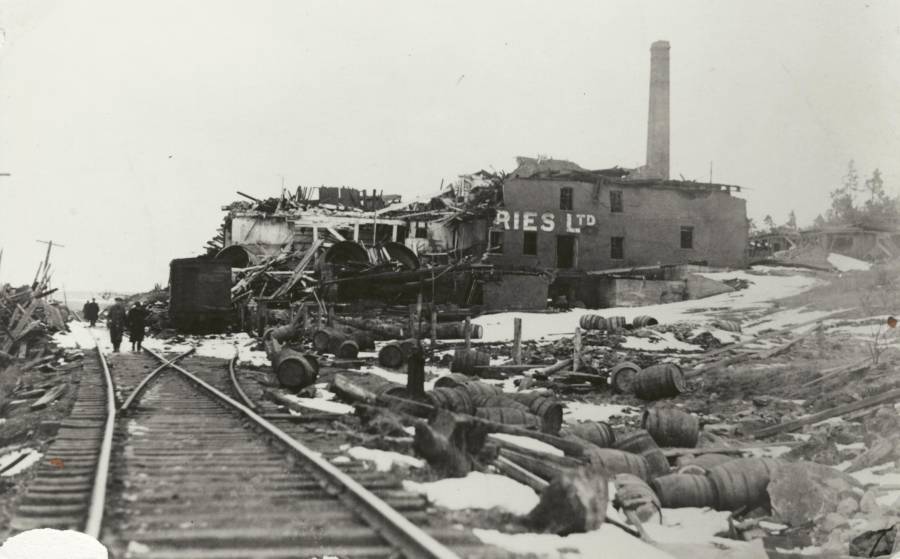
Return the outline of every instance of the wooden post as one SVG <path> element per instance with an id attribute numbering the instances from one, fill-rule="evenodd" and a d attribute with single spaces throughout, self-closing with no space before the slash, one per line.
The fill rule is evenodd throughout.
<path id="1" fill-rule="evenodd" d="M 421 331 L 422 319 L 422 301 L 423 297 L 420 289 L 420 291 L 417 297 L 416 310 L 416 331 L 417 333 Z"/>
<path id="2" fill-rule="evenodd" d="M 332 327 L 334 324 L 334 306 L 333 304 L 328 306 L 327 323 L 326 323 L 328 327 Z"/>
<path id="3" fill-rule="evenodd" d="M 521 346 L 522 328 L 522 322 L 521 318 L 514 318 L 514 338 L 512 354 L 513 362 L 516 364 L 522 364 L 522 350 Z"/>
<path id="4" fill-rule="evenodd" d="M 323 308 L 321 304 L 317 308 L 317 328 L 320 329 L 324 328 L 325 324 L 325 316 L 323 312 Z"/>
<path id="5" fill-rule="evenodd" d="M 396 224 L 395 223 L 392 227 L 392 242 L 396 242 L 397 238 L 398 228 Z"/>
<path id="6" fill-rule="evenodd" d="M 360 241 L 359 240 L 359 223 L 358 221 L 354 223 L 353 234 L 353 240 L 356 242 Z"/>
<path id="7" fill-rule="evenodd" d="M 430 351 L 433 356 L 436 347 L 437 333 L 437 314 L 432 304 L 431 319 L 431 340 Z"/>
<path id="8" fill-rule="evenodd" d="M 267 326 L 268 306 L 266 300 L 259 299 L 257 302 L 257 324 L 258 336 L 261 337 L 263 336 Z"/>
<path id="9" fill-rule="evenodd" d="M 572 360 L 573 371 L 578 371 L 581 365 L 582 342 L 581 335 L 581 331 L 580 327 L 576 327 L 573 340 L 573 362 Z"/>
<path id="10" fill-rule="evenodd" d="M 424 396 L 425 366 L 425 358 L 421 343 L 416 343 L 411 352 L 407 360 L 407 389 L 410 395 L 415 396 Z"/>
<path id="11" fill-rule="evenodd" d="M 465 320 L 464 329 L 464 346 L 466 350 L 471 349 L 471 333 L 472 327 L 471 323 L 471 319 L 468 315 Z"/>

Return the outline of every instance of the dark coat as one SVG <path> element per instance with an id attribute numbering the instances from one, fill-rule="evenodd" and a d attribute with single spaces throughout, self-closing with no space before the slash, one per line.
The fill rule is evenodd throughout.
<path id="1" fill-rule="evenodd" d="M 121 340 L 126 322 L 126 312 L 124 306 L 120 303 L 117 302 L 108 308 L 107 313 L 107 323 L 110 333 L 111 338 L 114 342 Z"/>
<path id="2" fill-rule="evenodd" d="M 127 312 L 127 323 L 129 335 L 129 339 L 132 341 L 142 341 L 144 337 L 144 333 L 147 311 L 141 307 L 134 307 Z"/>
<path id="3" fill-rule="evenodd" d="M 99 316 L 99 306 L 96 302 L 92 301 L 87 303 L 88 310 L 89 314 L 85 317 L 89 320 L 96 320 Z"/>

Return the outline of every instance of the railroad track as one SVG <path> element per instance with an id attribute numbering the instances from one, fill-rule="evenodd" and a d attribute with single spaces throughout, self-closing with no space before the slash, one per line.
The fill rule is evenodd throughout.
<path id="1" fill-rule="evenodd" d="M 291 422 L 284 414 L 269 414 L 271 421 L 252 410 L 271 411 L 242 392 L 235 370 L 219 360 L 188 355 L 165 357 L 155 354 L 114 354 L 108 362 L 98 350 L 95 364 L 86 358 L 72 414 L 62 425 L 15 512 L 11 526 L 14 532 L 37 527 L 76 528 L 99 538 L 115 557 L 191 558 L 284 557 L 385 557 L 436 558 L 497 556 L 469 533 L 449 526 L 416 527 L 416 523 L 430 524 L 423 497 L 403 491 L 400 480 L 353 460 L 329 461 L 341 454 L 335 445 L 306 425 Z"/>

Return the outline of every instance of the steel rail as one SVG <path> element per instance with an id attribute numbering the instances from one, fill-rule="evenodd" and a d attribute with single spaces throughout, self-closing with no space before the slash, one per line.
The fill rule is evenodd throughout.
<path id="1" fill-rule="evenodd" d="M 249 398 L 242 388 L 236 374 L 236 366 L 239 355 L 236 351 L 235 355 L 229 363 L 229 376 L 236 393 L 247 407 L 254 411 L 258 410 L 258 405 Z"/>
<path id="2" fill-rule="evenodd" d="M 106 386 L 106 423 L 98 457 L 97 464 L 84 532 L 96 539 L 99 539 L 103 520 L 107 485 L 109 473 L 113 436 L 116 419 L 116 410 L 114 390 L 112 379 L 107 362 L 100 347 L 100 342 L 92 335 L 101 365 Z"/>
<path id="3" fill-rule="evenodd" d="M 335 490 L 335 494 L 350 499 L 357 507 L 357 512 L 390 543 L 400 549 L 405 556 L 409 557 L 435 559 L 459 559 L 459 556 L 409 521 L 398 512 L 346 474 L 286 433 L 250 409 L 176 364 L 171 364 L 173 368 L 217 398 L 240 412 L 271 435 L 283 443 L 312 466 L 312 472 L 327 488 Z M 144 347 L 145 351 L 160 361 L 166 361 L 164 357 Z"/>
<path id="4" fill-rule="evenodd" d="M 149 383 L 153 379 L 164 370 L 179 360 L 192 354 L 197 350 L 193 347 L 187 351 L 164 363 L 146 375 L 138 385 L 131 392 L 119 410 L 120 412 L 124 412 L 128 411 L 130 407 L 136 399 Z"/>

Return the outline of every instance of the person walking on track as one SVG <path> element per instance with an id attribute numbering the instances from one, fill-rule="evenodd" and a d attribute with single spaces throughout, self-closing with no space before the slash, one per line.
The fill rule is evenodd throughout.
<path id="1" fill-rule="evenodd" d="M 127 316 L 127 324 L 132 351 L 141 351 L 144 337 L 146 314 L 146 310 L 139 300 L 133 308 L 128 311 Z"/>
<path id="2" fill-rule="evenodd" d="M 119 352 L 120 345 L 122 340 L 125 325 L 127 320 L 126 313 L 122 298 L 116 296 L 115 302 L 107 311 L 107 323 L 114 352 Z"/>

